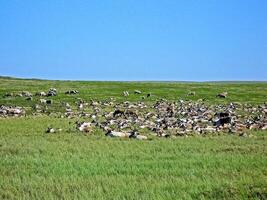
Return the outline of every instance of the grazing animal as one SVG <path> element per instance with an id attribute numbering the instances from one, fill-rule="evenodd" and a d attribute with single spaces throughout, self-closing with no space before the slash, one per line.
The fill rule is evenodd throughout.
<path id="1" fill-rule="evenodd" d="M 28 97 L 24 100 L 31 101 L 34 99 L 32 97 Z"/>
<path id="2" fill-rule="evenodd" d="M 48 128 L 46 131 L 46 133 L 55 133 L 57 131 L 53 128 L 49 127 Z"/>
<path id="3" fill-rule="evenodd" d="M 51 127 L 48 127 L 46 131 L 46 133 L 57 133 L 62 131 L 62 129 L 60 128 L 56 129 Z"/>
<path id="4" fill-rule="evenodd" d="M 83 103 L 79 103 L 78 106 L 78 110 L 83 110 L 84 106 Z"/>
<path id="5" fill-rule="evenodd" d="M 52 100 L 48 99 L 47 101 L 46 99 L 46 104 L 52 105 L 50 104 L 52 104 Z"/>
<path id="6" fill-rule="evenodd" d="M 224 126 L 222 125 L 227 124 L 231 123 L 231 117 L 224 117 L 222 118 L 221 118 L 214 123 L 214 126 L 222 126 L 220 125 Z"/>
<path id="7" fill-rule="evenodd" d="M 131 110 L 126 110 L 124 114 L 125 115 L 135 117 L 137 118 L 138 116 L 139 115 L 135 112 Z"/>
<path id="8" fill-rule="evenodd" d="M 43 99 L 41 99 L 39 100 L 41 104 L 52 104 L 52 100 L 48 99 L 49 100 Z"/>
<path id="9" fill-rule="evenodd" d="M 122 115 L 125 116 L 125 113 L 122 111 L 117 109 L 117 111 L 116 109 L 113 113 L 113 117 L 122 116 Z"/>
<path id="10" fill-rule="evenodd" d="M 229 113 L 221 112 L 220 113 L 216 113 L 216 115 L 220 118 L 229 117 Z"/>
<path id="11" fill-rule="evenodd" d="M 125 96 L 129 96 L 129 92 L 128 91 L 124 91 L 123 94 Z"/>
<path id="12" fill-rule="evenodd" d="M 46 102 L 46 100 L 44 99 L 40 99 L 40 103 L 45 104 Z"/>
<path id="13" fill-rule="evenodd" d="M 22 96 L 27 97 L 31 97 L 32 95 L 30 92 L 26 91 L 22 91 L 21 94 Z"/>
<path id="14" fill-rule="evenodd" d="M 226 98 L 228 94 L 227 92 L 225 92 L 217 94 L 217 97 L 222 98 Z"/>
<path id="15" fill-rule="evenodd" d="M 191 92 L 188 93 L 188 96 L 195 96 L 196 94 L 196 93 L 191 91 Z"/>
<path id="16" fill-rule="evenodd" d="M 57 94 L 57 90 L 54 88 L 50 88 L 47 94 L 47 96 L 56 96 Z"/>

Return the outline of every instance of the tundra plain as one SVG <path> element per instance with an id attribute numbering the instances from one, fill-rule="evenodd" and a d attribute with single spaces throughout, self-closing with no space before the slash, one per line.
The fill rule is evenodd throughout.
<path id="1" fill-rule="evenodd" d="M 62 102 L 67 102 L 76 109 L 75 104 L 79 98 L 87 102 L 92 101 L 105 101 L 111 98 L 118 102 L 144 102 L 149 104 L 163 98 L 169 101 L 189 100 L 195 102 L 202 98 L 208 105 L 228 104 L 234 102 L 241 104 L 262 105 L 267 101 L 267 82 L 226 82 L 202 83 L 168 82 L 105 82 L 69 81 L 28 80 L 8 78 L 0 78 L 0 105 L 11 106 L 20 106 L 26 109 L 26 116 L 16 117 L 0 117 L 0 199 L 7 199 L 267 199 L 267 132 L 260 130 L 247 130 L 247 137 L 227 133 L 202 135 L 194 135 L 187 137 L 165 138 L 153 137 L 149 140 L 140 141 L 127 138 L 107 138 L 102 130 L 96 129 L 89 134 L 84 134 L 77 131 L 74 124 L 78 118 L 61 118 L 59 113 L 63 110 L 60 106 Z M 3 97 L 8 93 L 18 93 L 22 91 L 28 91 L 34 94 L 41 91 L 48 91 L 50 88 L 56 88 L 58 92 L 57 96 L 49 97 L 54 103 L 48 107 L 48 113 L 33 115 L 32 107 L 39 103 L 40 97 L 33 96 L 32 100 L 27 100 L 23 97 Z M 54 134 L 44 133 L 49 126 L 63 129 L 62 131 Z M 217 98 L 216 94 L 226 91 L 228 92 L 228 98 Z M 64 94 L 69 90 L 78 90 L 80 94 L 70 95 Z M 129 91 L 129 96 L 123 96 L 123 91 Z M 140 90 L 142 94 L 134 94 L 134 90 Z M 188 96 L 188 92 L 195 92 L 195 95 Z M 145 97 L 148 93 L 152 94 L 149 98 Z"/>

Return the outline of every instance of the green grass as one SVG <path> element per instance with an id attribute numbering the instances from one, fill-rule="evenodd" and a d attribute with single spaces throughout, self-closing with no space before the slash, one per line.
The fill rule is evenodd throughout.
<path id="1" fill-rule="evenodd" d="M 106 138 L 101 131 L 97 130 L 90 135 L 84 135 L 76 131 L 72 120 L 45 116 L 29 116 L 20 118 L 0 118 L 0 199 L 176 199 L 267 199 L 267 161 L 266 132 L 252 132 L 253 137 L 240 137 L 233 135 L 182 137 L 175 139 L 154 138 L 148 141 L 141 141 L 126 139 Z M 170 100 L 189 98 L 195 99 L 202 98 L 207 98 L 207 103 L 215 104 L 236 101 L 242 103 L 260 104 L 264 102 L 267 96 L 266 83 L 135 83 L 109 82 L 83 82 L 1 79 L 0 86 L 0 96 L 6 92 L 27 90 L 31 92 L 35 92 L 55 87 L 60 91 L 59 96 L 51 98 L 58 102 L 63 101 L 74 102 L 76 97 L 81 97 L 86 100 L 93 99 L 107 99 L 114 96 L 119 102 L 125 99 L 121 94 L 123 90 L 132 90 L 137 89 L 147 92 L 151 92 L 154 96 L 150 99 L 144 100 L 151 102 L 159 98 L 166 98 Z M 0 104 L 28 106 L 34 102 L 26 102 L 23 98 L 15 98 L 7 99 L 0 97 Z M 59 134 L 45 134 L 44 132 L 49 125 L 64 129 Z M 81 92 L 79 96 L 67 96 L 62 93 L 68 89 L 77 89 Z M 229 91 L 229 99 L 218 99 L 213 96 L 220 91 Z M 189 90 L 197 93 L 197 97 L 185 97 Z M 140 96 L 131 95 L 128 100 L 133 101 L 140 100 Z"/>
<path id="2" fill-rule="evenodd" d="M 261 104 L 267 101 L 267 82 L 235 83 L 219 82 L 221 83 L 196 83 L 162 82 L 97 82 L 75 81 L 57 81 L 35 80 L 5 79 L 0 77 L 0 104 L 31 106 L 34 103 L 38 102 L 39 98 L 35 97 L 33 102 L 25 101 L 24 97 L 16 98 L 2 98 L 3 95 L 8 92 L 19 92 L 25 90 L 34 93 L 40 91 L 47 91 L 49 88 L 54 87 L 58 89 L 59 95 L 51 98 L 57 101 L 64 101 L 72 103 L 78 98 L 82 98 L 85 100 L 95 99 L 93 100 L 105 100 L 112 97 L 119 101 L 127 100 L 132 101 L 137 101 L 141 100 L 141 96 L 151 93 L 152 97 L 144 100 L 150 102 L 163 98 L 174 101 L 179 99 L 190 100 L 206 99 L 206 102 L 211 104 L 218 103 L 224 103 L 235 102 L 257 104 Z M 141 95 L 131 95 L 127 98 L 123 97 L 122 92 L 127 89 L 131 94 L 136 89 L 140 90 L 144 93 Z M 216 98 L 216 94 L 225 91 L 229 92 L 229 98 L 224 99 Z M 70 89 L 75 89 L 80 91 L 80 95 L 65 95 L 64 92 Z M 187 96 L 189 91 L 196 91 L 196 96 Z"/>

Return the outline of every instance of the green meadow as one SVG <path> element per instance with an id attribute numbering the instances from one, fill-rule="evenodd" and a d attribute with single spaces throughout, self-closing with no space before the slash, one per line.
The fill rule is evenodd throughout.
<path id="1" fill-rule="evenodd" d="M 31 107 L 39 101 L 40 97 L 33 97 L 33 101 L 28 101 L 23 97 L 3 97 L 6 93 L 26 91 L 33 92 L 46 91 L 53 86 L 60 93 L 56 96 L 48 99 L 53 99 L 52 111 L 59 111 L 60 102 L 67 102 L 73 105 L 79 97 L 86 101 L 95 100 L 108 100 L 112 98 L 119 102 L 127 100 L 131 102 L 144 101 L 150 104 L 162 98 L 172 101 L 178 101 L 179 99 L 196 101 L 201 99 L 208 104 L 226 104 L 232 102 L 255 105 L 264 104 L 267 100 L 267 82 L 232 82 L 210 83 L 160 82 L 104 82 L 70 81 L 28 80 L 6 78 L 0 78 L 0 105 L 24 106 L 28 111 L 26 116 L 17 118 L 0 118 L 0 199 L 143 199 L 267 199 L 267 131 L 256 131 L 250 132 L 250 137 L 242 137 L 228 134 L 169 138 L 155 138 L 145 141 L 112 138 L 106 137 L 102 131 L 96 129 L 91 135 L 85 135 L 77 132 L 74 125 L 75 119 L 60 118 L 46 115 L 35 116 L 31 115 Z M 59 133 L 46 135 L 45 130 L 50 125 L 64 129 Z M 229 97 L 225 99 L 216 98 L 216 93 L 228 91 Z M 65 95 L 64 92 L 70 89 L 80 90 L 78 95 Z M 196 92 L 196 96 L 186 96 L 190 90 Z M 142 95 L 133 95 L 135 89 L 142 91 Z M 125 98 L 122 94 L 126 89 L 131 95 Z M 147 93 L 151 93 L 151 97 L 142 99 Z"/>

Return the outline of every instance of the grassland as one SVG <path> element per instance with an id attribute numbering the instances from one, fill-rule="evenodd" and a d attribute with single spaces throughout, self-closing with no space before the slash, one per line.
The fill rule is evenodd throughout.
<path id="1" fill-rule="evenodd" d="M 25 101 L 25 98 L 1 98 L 5 93 L 12 92 L 19 92 L 25 90 L 34 93 L 38 91 L 48 91 L 49 88 L 54 87 L 60 92 L 59 95 L 52 98 L 56 101 L 74 102 L 76 97 L 77 98 L 81 97 L 87 101 L 91 99 L 98 100 L 105 100 L 112 97 L 117 99 L 119 101 L 129 100 L 130 101 L 140 101 L 142 95 L 131 95 L 127 98 L 123 97 L 122 92 L 127 90 L 131 93 L 136 89 L 140 90 L 145 94 L 150 93 L 152 94 L 151 98 L 146 99 L 145 101 L 154 101 L 161 98 L 176 101 L 179 99 L 190 99 L 192 100 L 205 99 L 207 103 L 224 103 L 235 102 L 257 104 L 261 104 L 267 101 L 267 82 L 257 82 L 259 83 L 251 82 L 233 82 L 229 83 L 225 82 L 217 83 L 207 83 L 163 82 L 100 82 L 78 81 L 66 81 L 26 80 L 14 79 L 0 78 L 0 104 L 11 105 L 21 105 L 28 106 L 36 103 L 39 99 L 34 99 L 34 101 L 30 102 Z M 65 95 L 64 92 L 70 89 L 74 89 L 79 90 L 80 94 L 75 96 Z M 229 92 L 229 98 L 223 99 L 216 98 L 215 95 L 225 91 Z M 187 96 L 189 91 L 196 91 L 196 96 Z"/>
<path id="2" fill-rule="evenodd" d="M 100 131 L 96 130 L 92 135 L 86 136 L 78 133 L 71 124 L 75 120 L 43 116 L 29 116 L 20 118 L 6 118 L 0 119 L 0 199 L 267 199 L 267 161 L 266 132 L 252 132 L 253 137 L 240 137 L 233 135 L 183 137 L 175 139 L 155 139 L 147 141 L 108 138 Z M 213 104 L 235 102 L 257 104 L 261 104 L 266 101 L 267 93 L 267 83 L 171 83 L 115 82 L 47 81 L 32 80 L 0 79 L 0 104 L 30 107 L 39 100 L 27 101 L 23 97 L 13 98 L 2 98 L 3 94 L 10 92 L 18 92 L 24 90 L 34 93 L 38 91 L 46 91 L 51 87 L 58 88 L 59 96 L 53 97 L 55 108 L 62 101 L 73 103 L 77 98 L 103 100 L 113 97 L 120 101 L 126 100 L 121 94 L 123 90 L 132 91 L 137 88 L 145 93 L 152 92 L 152 97 L 143 101 L 152 102 L 160 98 L 165 98 L 169 100 L 188 99 L 196 100 L 200 98 L 205 98 L 207 103 Z M 44 132 L 49 125 L 62 128 L 63 132 L 56 134 L 45 134 Z M 214 96 L 218 93 L 218 92 L 228 91 L 230 97 L 226 99 L 219 99 Z M 81 92 L 76 96 L 68 96 L 63 93 L 69 89 L 76 89 Z M 129 95 L 128 101 L 139 101 L 141 96 L 135 95 Z M 186 97 L 188 91 L 196 91 L 196 97 Z"/>

